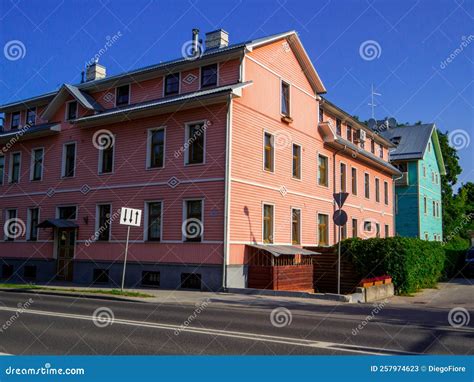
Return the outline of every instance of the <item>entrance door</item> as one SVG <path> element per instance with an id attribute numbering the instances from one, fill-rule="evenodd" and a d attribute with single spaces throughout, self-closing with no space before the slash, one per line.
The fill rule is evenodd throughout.
<path id="1" fill-rule="evenodd" d="M 72 229 L 58 229 L 58 233 L 57 264 L 57 278 L 61 280 L 68 281 L 72 281 L 73 277 L 73 263 L 75 244 L 76 230 Z"/>

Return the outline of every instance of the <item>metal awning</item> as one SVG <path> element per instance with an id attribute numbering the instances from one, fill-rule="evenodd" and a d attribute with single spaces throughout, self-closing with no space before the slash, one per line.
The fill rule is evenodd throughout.
<path id="1" fill-rule="evenodd" d="M 69 228 L 70 229 L 79 228 L 79 226 L 73 221 L 65 219 L 48 219 L 38 224 L 39 229 L 40 228 L 58 228 L 65 229 Z"/>
<path id="2" fill-rule="evenodd" d="M 296 246 L 284 245 L 273 245 L 269 244 L 267 245 L 251 244 L 250 247 L 266 251 L 270 253 L 274 256 L 277 257 L 281 255 L 316 255 L 320 254 L 320 253 L 301 248 Z"/>

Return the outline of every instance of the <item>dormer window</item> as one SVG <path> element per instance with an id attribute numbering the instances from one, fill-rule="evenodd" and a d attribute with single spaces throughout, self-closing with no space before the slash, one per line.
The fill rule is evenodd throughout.
<path id="1" fill-rule="evenodd" d="M 374 154 L 375 154 L 375 142 L 372 138 L 371 143 L 371 153 Z"/>
<path id="2" fill-rule="evenodd" d="M 217 74 L 218 68 L 217 64 L 210 64 L 212 65 L 208 65 L 201 68 L 201 88 L 209 87 L 218 85 L 217 84 Z"/>
<path id="3" fill-rule="evenodd" d="M 393 144 L 398 145 L 400 143 L 401 139 L 401 137 L 399 136 L 394 136 L 396 137 L 392 137 L 390 140 Z"/>
<path id="4" fill-rule="evenodd" d="M 379 153 L 380 158 L 382 158 L 383 160 L 384 154 L 384 147 L 381 145 L 380 144 Z"/>
<path id="5" fill-rule="evenodd" d="M 11 114 L 11 121 L 10 128 L 13 129 L 18 129 L 20 125 L 21 112 L 15 112 Z"/>
<path id="6" fill-rule="evenodd" d="M 170 74 L 166 76 L 165 81 L 165 93 L 164 91 L 165 96 L 173 95 L 179 93 L 179 88 L 180 76 L 179 72 L 174 74 Z"/>
<path id="7" fill-rule="evenodd" d="M 26 121 L 27 124 L 31 125 L 35 125 L 36 121 L 36 108 L 32 108 L 32 109 L 27 110 Z"/>
<path id="8" fill-rule="evenodd" d="M 68 121 L 73 120 L 77 118 L 77 113 L 78 105 L 76 101 L 72 101 L 68 103 L 67 104 L 67 119 Z"/>
<path id="9" fill-rule="evenodd" d="M 116 88 L 116 106 L 121 106 L 130 104 L 129 103 L 130 87 L 129 85 L 125 85 Z"/>
<path id="10" fill-rule="evenodd" d="M 352 131 L 352 127 L 348 125 L 346 129 L 346 134 L 347 140 L 352 142 L 353 139 L 352 134 L 353 136 Z"/>

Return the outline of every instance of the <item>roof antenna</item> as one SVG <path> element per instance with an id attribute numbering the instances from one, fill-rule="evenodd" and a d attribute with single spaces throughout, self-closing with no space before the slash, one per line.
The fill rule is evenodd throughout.
<path id="1" fill-rule="evenodd" d="M 375 104 L 374 96 L 379 96 L 383 95 L 374 91 L 374 87 L 372 83 L 371 88 L 371 103 L 367 104 L 370 106 L 371 106 L 372 114 L 372 118 L 376 119 L 375 118 L 375 107 L 379 105 Z"/>

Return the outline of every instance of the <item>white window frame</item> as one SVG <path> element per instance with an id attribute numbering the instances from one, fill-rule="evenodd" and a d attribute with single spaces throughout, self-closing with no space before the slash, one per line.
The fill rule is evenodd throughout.
<path id="1" fill-rule="evenodd" d="M 44 147 L 36 147 L 31 150 L 30 170 L 30 181 L 36 182 L 44 180 L 43 179 L 44 167 L 45 155 L 45 151 Z M 40 179 L 36 179 L 36 180 L 33 179 L 34 175 L 34 169 L 35 159 L 34 154 L 36 150 L 40 150 L 42 151 L 42 155 L 41 174 Z"/>
<path id="2" fill-rule="evenodd" d="M 263 155 L 263 160 L 262 167 L 264 172 L 267 173 L 275 173 L 276 170 L 275 165 L 276 167 L 276 163 L 275 156 L 276 158 L 275 142 L 275 135 L 268 131 L 264 130 L 263 131 L 263 143 L 262 147 Z M 265 147 L 265 138 L 266 134 L 270 134 L 272 141 L 272 154 L 273 152 L 272 159 L 272 169 L 274 170 L 267 170 L 265 167 L 265 152 L 266 154 Z"/>
<path id="3" fill-rule="evenodd" d="M 60 208 L 69 207 L 73 207 L 76 209 L 75 218 L 76 219 L 71 219 L 69 220 L 77 221 L 78 219 L 78 212 L 79 214 L 78 205 L 76 204 L 63 204 L 55 207 L 55 213 L 56 219 L 59 219 L 60 217 L 59 210 Z"/>
<path id="4" fill-rule="evenodd" d="M 155 243 L 159 243 L 163 242 L 163 223 L 164 205 L 164 201 L 163 199 L 160 199 L 156 200 L 146 200 L 144 203 L 144 214 L 145 212 L 144 221 L 144 233 L 143 235 L 145 242 Z M 151 203 L 160 203 L 161 205 L 161 212 L 160 217 L 161 221 L 160 228 L 160 240 L 149 240 L 148 232 L 149 220 L 149 204 L 153 204 Z"/>
<path id="5" fill-rule="evenodd" d="M 291 220 L 290 219 L 291 225 L 290 223 L 291 230 L 290 228 L 291 236 L 291 245 L 303 245 L 302 228 L 303 230 L 303 217 L 302 208 L 298 207 L 294 207 L 292 206 L 290 212 L 291 210 L 291 216 L 290 214 Z M 299 244 L 293 244 L 293 212 L 294 210 L 298 210 L 300 219 L 299 224 L 299 233 L 298 231 L 299 239 Z"/>
<path id="6" fill-rule="evenodd" d="M 182 222 L 181 227 L 187 219 L 187 202 L 192 201 L 201 201 L 201 225 L 202 229 L 201 234 L 201 240 L 200 242 L 196 241 L 187 241 L 182 229 L 182 240 L 180 240 L 184 243 L 196 244 L 197 243 L 203 243 L 204 241 L 205 221 L 204 223 L 205 218 L 204 214 L 205 210 L 205 199 L 201 197 L 194 198 L 190 197 L 192 198 L 187 198 L 183 199 L 182 210 Z"/>
<path id="7" fill-rule="evenodd" d="M 389 185 L 387 181 L 384 181 L 384 191 L 383 189 L 384 204 L 388 206 L 390 203 L 390 194 Z M 387 198 L 385 198 L 385 190 L 388 192 L 386 192 Z"/>
<path id="8" fill-rule="evenodd" d="M 10 218 L 9 217 L 9 212 L 12 211 L 16 211 L 15 216 L 16 216 L 15 219 L 18 220 L 18 208 L 6 208 L 4 212 L 5 221 L 4 222 L 4 227 L 6 223 Z M 13 238 L 13 240 L 7 240 L 9 239 L 6 233 L 7 230 L 5 229 L 3 230 L 4 234 L 4 241 L 15 241 L 19 238 Z"/>
<path id="9" fill-rule="evenodd" d="M 366 200 L 370 200 L 370 194 L 371 196 L 370 187 L 371 184 L 370 179 L 370 173 L 365 171 L 364 174 L 364 197 Z M 368 175 L 368 188 L 367 186 L 368 191 L 368 195 L 367 197 L 366 190 L 366 175 Z"/>
<path id="10" fill-rule="evenodd" d="M 31 210 L 36 209 L 38 209 L 38 225 L 40 222 L 41 208 L 38 206 L 34 207 L 29 207 L 27 210 L 27 224 L 26 231 L 27 229 L 26 235 L 26 239 L 30 241 L 31 241 Z M 37 240 L 39 240 L 39 229 L 38 231 Z"/>
<path id="11" fill-rule="evenodd" d="M 146 170 L 150 170 L 161 169 L 165 168 L 166 156 L 166 133 L 167 127 L 165 126 L 157 126 L 159 127 L 155 127 L 147 129 L 147 141 L 146 162 Z M 151 167 L 151 151 L 152 137 L 152 133 L 163 129 L 164 133 L 163 155 L 163 165 L 159 167 Z"/>
<path id="12" fill-rule="evenodd" d="M 22 156 L 22 152 L 20 151 L 17 151 L 10 153 L 9 163 L 9 167 L 8 182 L 10 184 L 19 184 L 21 179 L 21 174 Z M 13 167 L 13 156 L 16 154 L 20 154 L 19 166 L 18 177 L 18 181 L 14 183 L 12 183 Z"/>
<path id="13" fill-rule="evenodd" d="M 103 159 L 104 151 L 106 151 L 102 149 L 98 149 L 98 175 L 109 175 L 114 174 L 115 168 L 115 156 L 116 134 L 113 134 L 112 159 L 112 170 L 109 172 L 102 172 Z"/>
<path id="14" fill-rule="evenodd" d="M 191 121 L 185 123 L 185 137 L 183 146 L 184 150 L 184 166 L 188 167 L 189 166 L 201 166 L 206 164 L 207 140 L 207 132 L 208 120 L 204 119 L 204 120 Z M 203 155 L 203 159 L 202 163 L 188 163 L 189 157 L 189 130 L 190 126 L 197 124 L 203 124 L 204 128 L 203 130 L 204 138 Z"/>
<path id="15" fill-rule="evenodd" d="M 99 227 L 100 213 L 100 206 L 110 205 L 110 214 L 112 218 L 113 208 L 112 202 L 100 202 L 96 204 L 95 229 L 95 233 L 98 233 L 100 226 Z M 100 240 L 98 239 L 99 235 L 95 236 L 94 234 L 94 241 L 98 242 L 102 242 L 107 243 L 105 242 L 110 242 L 112 237 L 112 221 L 110 221 L 109 228 L 109 235 L 108 240 Z M 77 216 L 77 210 L 76 212 L 76 218 Z"/>
<path id="16" fill-rule="evenodd" d="M 316 223 L 316 227 L 317 241 L 318 245 L 321 245 L 321 242 L 319 232 L 319 216 L 322 215 L 327 216 L 327 243 L 322 245 L 329 246 L 331 245 L 330 238 L 330 215 L 329 213 L 321 212 L 317 212 L 316 216 L 317 220 Z"/>
<path id="17" fill-rule="evenodd" d="M 303 179 L 303 149 L 302 145 L 294 142 L 292 142 L 291 151 L 292 149 L 291 158 L 291 162 L 292 178 L 293 180 L 302 181 Z M 293 152 L 294 146 L 298 146 L 299 148 L 299 167 L 300 177 L 298 178 L 293 175 Z"/>
<path id="18" fill-rule="evenodd" d="M 287 117 L 291 118 L 292 114 L 292 83 L 280 77 L 279 100 L 279 112 L 281 117 Z M 286 115 L 282 113 L 282 93 L 283 83 L 287 84 L 289 88 L 288 113 L 287 115 Z"/>
<path id="19" fill-rule="evenodd" d="M 381 186 L 380 178 L 378 177 L 374 177 L 374 186 L 375 202 L 380 204 L 381 202 L 381 189 L 380 184 Z M 377 182 L 378 184 L 378 193 L 377 190 Z"/>
<path id="20" fill-rule="evenodd" d="M 330 182 L 330 175 L 329 177 L 330 171 L 330 165 L 329 156 L 326 155 L 321 153 L 317 153 L 317 160 L 316 167 L 317 177 L 316 182 L 319 187 L 323 187 L 324 188 L 329 189 L 331 185 Z M 320 156 L 326 158 L 327 162 L 326 179 L 327 177 L 327 185 L 323 185 L 319 183 L 319 158 Z"/>
<path id="21" fill-rule="evenodd" d="M 68 179 L 75 178 L 76 176 L 77 156 L 77 141 L 68 141 L 70 142 L 65 142 L 63 145 L 62 154 L 61 175 L 62 180 L 63 179 Z M 65 176 L 66 172 L 66 146 L 74 144 L 74 172 L 73 176 L 67 177 Z"/>
<path id="22" fill-rule="evenodd" d="M 348 179 L 347 175 L 348 171 L 347 171 L 349 166 L 348 165 L 345 161 L 339 161 L 339 189 L 341 193 L 342 191 L 342 173 L 341 168 L 343 164 L 345 168 L 345 182 L 346 186 L 344 192 L 347 192 L 348 188 Z"/>
<path id="23" fill-rule="evenodd" d="M 275 242 L 275 212 L 276 208 L 274 203 L 268 202 L 263 201 L 261 205 L 262 211 L 262 223 L 261 230 L 262 228 L 261 242 L 265 244 L 264 231 L 264 224 L 265 218 L 264 220 L 265 214 L 264 215 L 265 210 L 265 206 L 272 206 L 273 211 L 272 222 L 272 230 L 271 234 L 272 238 L 272 242 L 267 244 L 274 244 Z"/>
<path id="24" fill-rule="evenodd" d="M 351 194 L 355 196 L 358 196 L 358 169 L 355 167 L 351 166 Z M 353 184 L 353 170 L 355 170 L 355 182 L 356 188 L 354 193 Z"/>

